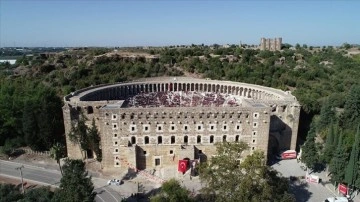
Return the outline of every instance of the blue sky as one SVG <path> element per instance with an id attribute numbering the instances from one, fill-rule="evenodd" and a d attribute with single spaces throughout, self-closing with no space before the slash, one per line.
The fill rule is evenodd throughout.
<path id="1" fill-rule="evenodd" d="M 260 44 L 260 37 L 283 37 L 283 42 L 292 44 L 325 45 L 340 45 L 345 42 L 360 44 L 360 1 L 354 0 L 343 1 L 339 0 L 328 1 L 324 0 L 314 1 L 306 0 L 302 1 L 288 0 L 275 1 L 255 0 L 251 1 L 239 0 L 218 1 L 192 0 L 175 1 L 171 0 L 72 0 L 0 0 L 0 46 L 93 46 L 155 46 L 185 44 L 239 44 L 240 42 L 248 44 Z"/>

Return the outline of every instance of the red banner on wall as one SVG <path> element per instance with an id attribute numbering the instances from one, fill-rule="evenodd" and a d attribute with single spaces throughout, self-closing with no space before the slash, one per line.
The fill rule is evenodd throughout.
<path id="1" fill-rule="evenodd" d="M 183 173 L 186 172 L 187 168 L 188 162 L 187 160 L 179 160 L 178 165 L 178 171 Z"/>
<path id="2" fill-rule="evenodd" d="M 339 192 L 345 195 L 347 195 L 347 190 L 348 192 L 347 187 L 347 186 L 343 184 L 339 184 L 338 187 Z"/>

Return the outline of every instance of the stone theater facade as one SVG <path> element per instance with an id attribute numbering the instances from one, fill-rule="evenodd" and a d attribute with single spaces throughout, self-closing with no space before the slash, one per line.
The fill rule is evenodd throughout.
<path id="1" fill-rule="evenodd" d="M 130 82 L 96 86 L 80 90 L 64 97 L 65 104 L 63 110 L 66 133 L 68 135 L 72 124 L 77 122 L 81 113 L 87 117 L 89 126 L 94 118 L 101 137 L 101 145 L 103 158 L 102 165 L 105 170 L 123 172 L 131 165 L 141 170 L 151 170 L 155 169 L 160 172 L 159 176 L 164 176 L 166 172 L 176 173 L 178 160 L 187 159 L 197 159 L 204 162 L 216 153 L 214 143 L 226 141 L 230 142 L 241 141 L 248 143 L 250 149 L 244 155 L 248 154 L 257 149 L 264 151 L 265 155 L 285 149 L 296 149 L 296 144 L 300 110 L 300 105 L 296 99 L 291 93 L 271 88 L 243 83 L 183 77 L 160 77 L 156 78 L 148 78 Z M 68 136 L 66 137 L 68 158 L 79 158 L 83 157 L 78 145 L 71 142 Z M 92 151 L 86 151 L 89 157 L 94 155 Z"/>

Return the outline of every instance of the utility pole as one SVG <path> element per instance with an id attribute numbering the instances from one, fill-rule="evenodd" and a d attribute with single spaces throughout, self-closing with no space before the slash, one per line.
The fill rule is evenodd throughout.
<path id="1" fill-rule="evenodd" d="M 23 164 L 22 166 L 15 168 L 16 170 L 20 170 L 21 181 L 22 189 L 22 193 L 25 194 L 24 184 L 23 181 L 22 168 L 24 168 Z"/>

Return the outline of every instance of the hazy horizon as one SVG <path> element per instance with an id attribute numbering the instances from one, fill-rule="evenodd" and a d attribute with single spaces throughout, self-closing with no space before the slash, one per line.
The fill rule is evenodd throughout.
<path id="1" fill-rule="evenodd" d="M 355 44 L 360 44 L 360 26 L 356 26 L 360 20 L 360 15 L 357 10 L 360 6 L 360 2 L 356 1 L 285 1 L 200 1 L 163 1 L 159 0 L 145 1 L 119 1 L 107 0 L 103 1 L 87 0 L 64 1 L 22 0 L 0 0 L 0 47 L 124 47 L 147 46 L 158 46 L 202 44 L 208 45 L 217 44 L 240 44 L 259 45 L 261 37 L 269 38 L 282 37 L 283 43 L 313 46 L 339 46 L 344 43 Z"/>

